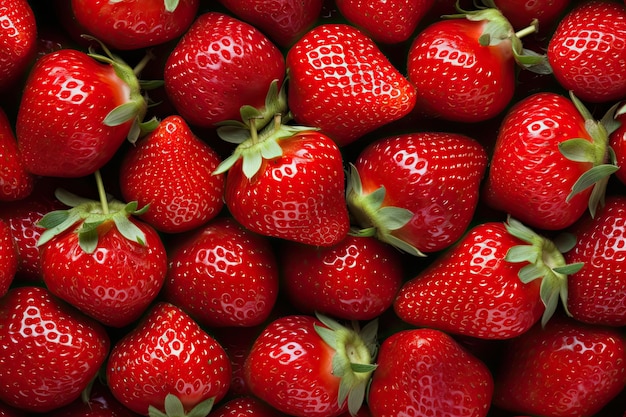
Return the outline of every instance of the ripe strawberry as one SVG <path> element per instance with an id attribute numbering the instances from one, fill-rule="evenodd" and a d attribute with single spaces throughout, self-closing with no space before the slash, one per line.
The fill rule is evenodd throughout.
<path id="1" fill-rule="evenodd" d="M 0 218 L 0 298 L 7 293 L 15 277 L 18 267 L 18 254 L 17 245 L 13 239 L 11 229 L 9 224 Z"/>
<path id="2" fill-rule="evenodd" d="M 167 117 L 160 122 L 157 128 L 127 151 L 122 161 L 119 176 L 122 196 L 127 201 L 137 201 L 141 207 L 149 204 L 150 208 L 141 218 L 159 231 L 170 233 L 176 233 L 191 230 L 204 224 L 216 216 L 223 207 L 224 175 L 211 175 L 221 161 L 218 154 L 193 133 L 185 121 L 179 116 L 173 115 Z"/>
<path id="3" fill-rule="evenodd" d="M 615 155 L 615 164 L 619 167 L 614 176 L 624 184 L 626 184 L 626 168 L 622 168 L 626 166 L 626 106 L 622 105 L 615 110 L 614 117 L 614 122 L 618 125 L 611 133 L 609 137 L 609 146 L 613 151 Z"/>
<path id="4" fill-rule="evenodd" d="M 315 312 L 346 320 L 371 320 L 379 316 L 391 306 L 404 277 L 400 252 L 373 237 L 357 237 L 349 235 L 334 246 L 322 248 L 306 245 L 287 243 L 280 248 L 281 272 L 284 293 L 291 303 L 302 313 L 311 314 Z"/>
<path id="5" fill-rule="evenodd" d="M 351 171 L 347 194 L 349 209 L 364 234 L 373 234 L 381 240 L 415 255 L 442 250 L 458 240 L 468 227 L 478 202 L 479 187 L 487 166 L 487 153 L 479 143 L 469 137 L 458 134 L 433 132 L 422 132 L 388 137 L 376 141 L 361 151 Z"/>
<path id="6" fill-rule="evenodd" d="M 593 102 L 610 102 L 626 97 L 626 69 L 623 64 L 626 59 L 626 50 L 623 46 L 626 41 L 626 6 L 614 2 L 593 0 L 580 3 L 562 19 L 549 41 L 547 55 L 555 77 L 559 84 L 564 88 L 571 91 L 582 100 Z"/>
<path id="7" fill-rule="evenodd" d="M 602 203 L 609 176 L 618 169 L 612 162 L 611 152 L 608 148 L 608 135 L 611 129 L 605 121 L 597 122 L 574 95 L 571 101 L 557 93 L 539 92 L 519 101 L 508 113 L 502 122 L 491 161 L 483 196 L 487 205 L 495 209 L 504 211 L 526 224 L 539 229 L 558 230 L 568 227 L 581 217 L 588 207 L 593 216 L 598 205 Z"/>
<path id="8" fill-rule="evenodd" d="M 199 0 L 133 0 L 129 1 L 87 0 L 71 0 L 72 11 L 78 23 L 91 34 L 110 47 L 123 50 L 133 50 L 157 45 L 177 38 L 185 32 L 192 23 L 199 8 Z"/>
<path id="9" fill-rule="evenodd" d="M 626 342 L 623 335 L 618 330 L 588 325 L 572 319 L 563 317 L 554 317 L 544 328 L 536 326 L 521 336 L 511 340 L 505 350 L 501 365 L 495 375 L 494 405 L 513 412 L 560 417 L 585 417 L 594 415 L 599 411 L 626 386 Z"/>
<path id="10" fill-rule="evenodd" d="M 296 123 L 318 128 L 341 146 L 351 143 L 368 133 L 410 113 L 415 104 L 415 88 L 388 60 L 373 41 L 361 31 L 351 26 L 342 24 L 322 24 L 309 31 L 289 49 L 286 59 L 289 75 L 288 104 Z"/>
<path id="11" fill-rule="evenodd" d="M 147 105 L 141 93 L 139 83 L 132 69 L 117 58 L 85 53 L 70 49 L 63 49 L 41 57 L 30 72 L 19 107 L 16 125 L 16 135 L 23 162 L 27 170 L 36 175 L 60 177 L 82 177 L 93 173 L 109 161 L 127 136 L 133 142 L 140 134 L 140 123 L 146 111 Z"/>
<path id="12" fill-rule="evenodd" d="M 285 75 L 285 63 L 282 53 L 266 36 L 253 26 L 230 16 L 216 12 L 206 12 L 197 17 L 189 29 L 175 47 L 165 63 L 164 78 L 167 95 L 179 114 L 189 123 L 201 127 L 214 127 L 217 123 L 238 118 L 241 106 L 248 105 L 258 109 L 263 106 L 266 94 L 275 79 L 280 85 Z"/>
<path id="13" fill-rule="evenodd" d="M 0 90 L 4 90 L 21 77 L 35 55 L 37 43 L 37 24 L 34 12 L 27 0 L 3 0 L 0 10 Z"/>
<path id="14" fill-rule="evenodd" d="M 493 0 L 487 1 L 483 0 L 483 3 L 493 3 L 493 7 L 497 7 L 512 25 L 515 29 L 520 30 L 532 23 L 533 19 L 537 19 L 540 31 L 545 33 L 547 28 L 558 22 L 563 13 L 567 10 L 572 0 L 559 0 L 543 1 L 539 2 L 534 0 Z"/>
<path id="15" fill-rule="evenodd" d="M 278 269 L 272 248 L 265 238 L 257 235 L 242 227 L 231 218 L 220 218 L 211 222 L 186 238 L 181 240 L 169 257 L 169 267 L 163 290 L 166 300 L 182 308 L 202 325 L 210 327 L 235 326 L 256 326 L 267 319 L 277 298 L 279 283 Z"/>
<path id="16" fill-rule="evenodd" d="M 302 315 L 289 315 L 280 317 L 269 324 L 255 341 L 244 365 L 244 373 L 247 386 L 254 395 L 284 413 L 298 417 L 335 417 L 349 410 L 353 415 L 361 406 L 373 367 L 372 362 L 375 347 L 376 321 L 371 322 L 362 329 L 355 328 L 349 329 L 326 317 Z"/>
<path id="17" fill-rule="evenodd" d="M 84 395 L 70 404 L 59 408 L 48 414 L 48 417 L 138 417 L 139 415 L 131 411 L 114 398 L 109 389 L 97 380 L 95 380 L 93 385 L 88 387 Z"/>
<path id="18" fill-rule="evenodd" d="M 437 330 L 429 329 L 410 329 L 395 333 L 383 341 L 378 354 L 377 367 L 373 374 L 368 393 L 368 405 L 372 417 L 387 417 L 405 415 L 468 416 L 476 417 L 486 416 L 489 409 L 493 390 L 493 382 L 491 374 L 485 364 L 468 352 L 450 336 Z"/>
<path id="19" fill-rule="evenodd" d="M 32 412 L 47 412 L 70 403 L 79 397 L 88 384 L 96 375 L 100 367 L 104 362 L 109 351 L 109 338 L 103 327 L 53 297 L 46 289 L 38 287 L 19 287 L 11 290 L 4 297 L 0 298 L 0 344 L 4 347 L 0 351 L 0 400 L 14 407 Z"/>
<path id="20" fill-rule="evenodd" d="M 376 42 L 393 44 L 405 41 L 411 37 L 421 20 L 427 13 L 434 3 L 434 0 L 395 0 L 391 1 L 383 0 L 337 0 L 336 5 L 341 14 L 350 22 L 363 30 Z"/>
<path id="21" fill-rule="evenodd" d="M 178 416 L 197 407 L 206 411 L 203 416 L 207 414 L 213 402 L 218 402 L 227 393 L 231 375 L 231 370 L 228 358 L 222 347 L 182 310 L 172 304 L 161 302 L 153 306 L 139 324 L 127 334 L 113 347 L 106 366 L 106 376 L 108 385 L 113 395 L 123 404 L 134 412 L 144 415 L 164 410 L 177 404 L 181 411 Z"/>
<path id="22" fill-rule="evenodd" d="M 25 168 L 20 156 L 16 140 L 10 123 L 4 110 L 0 107 L 0 201 L 13 201 L 22 199 L 26 197 L 32 192 L 34 185 L 34 178 Z"/>
<path id="23" fill-rule="evenodd" d="M 320 17 L 324 0 L 310 0 L 305 2 L 297 0 L 276 0 L 272 1 L 256 0 L 220 0 L 220 3 L 236 16 L 256 27 L 268 35 L 271 40 L 281 47 L 289 47 L 303 35 Z"/>
<path id="24" fill-rule="evenodd" d="M 243 396 L 228 401 L 213 411 L 210 415 L 212 417 L 287 417 L 285 414 L 273 408 L 256 398 L 251 396 Z"/>

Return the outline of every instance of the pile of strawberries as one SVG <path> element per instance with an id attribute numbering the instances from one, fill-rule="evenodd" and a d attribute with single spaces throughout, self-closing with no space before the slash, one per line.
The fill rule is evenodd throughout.
<path id="1" fill-rule="evenodd" d="M 465 416 L 626 417 L 626 191 L 626 21 L 626 0 L 478 1 L 431 0 L 2 0 L 0 7 L 0 416 L 336 417 Z"/>

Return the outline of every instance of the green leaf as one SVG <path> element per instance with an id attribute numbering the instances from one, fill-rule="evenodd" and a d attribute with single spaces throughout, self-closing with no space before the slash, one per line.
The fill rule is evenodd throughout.
<path id="1" fill-rule="evenodd" d="M 68 215 L 64 221 L 42 232 L 37 242 L 37 246 L 42 246 L 56 236 L 72 227 L 82 219 L 79 213 L 71 210 L 67 210 Z M 47 215 L 45 215 L 40 222 L 44 220 Z"/>
<path id="2" fill-rule="evenodd" d="M 131 101 L 120 105 L 114 109 L 110 111 L 108 115 L 104 119 L 103 123 L 108 126 L 117 126 L 125 123 L 131 120 L 136 117 L 139 113 L 140 109 L 137 102 Z"/>
<path id="3" fill-rule="evenodd" d="M 385 206 L 377 210 L 377 213 L 381 227 L 392 231 L 400 229 L 409 223 L 413 217 L 414 213 L 407 209 L 391 206 Z M 383 200 L 385 188 L 383 186 L 374 192 L 383 191 Z M 383 204 L 381 200 L 379 204 Z"/>
<path id="4" fill-rule="evenodd" d="M 211 411 L 214 404 L 215 399 L 216 398 L 212 397 L 199 403 L 187 414 L 187 417 L 205 417 L 210 414 Z"/>
<path id="5" fill-rule="evenodd" d="M 585 120 L 595 120 L 592 115 L 591 113 L 581 101 L 576 97 L 574 93 L 570 89 L 569 95 L 571 100 L 580 114 L 582 115 Z"/>
<path id="6" fill-rule="evenodd" d="M 537 260 L 540 254 L 538 249 L 532 245 L 517 245 L 517 246 L 510 247 L 505 256 L 505 260 L 513 263 L 526 262 L 535 263 Z"/>
<path id="7" fill-rule="evenodd" d="M 252 152 L 243 156 L 242 170 L 247 179 L 251 179 L 260 169 L 263 161 L 263 157 L 260 153 Z"/>
<path id="8" fill-rule="evenodd" d="M 584 162 L 595 163 L 595 145 L 588 140 L 580 138 L 574 138 L 558 143 L 559 150 L 563 156 L 569 160 L 577 162 Z"/>
<path id="9" fill-rule="evenodd" d="M 403 252 L 419 257 L 426 257 L 426 255 L 418 249 L 405 241 L 397 237 L 390 234 L 385 235 L 380 237 L 382 241 L 383 241 L 389 244 Z"/>
<path id="10" fill-rule="evenodd" d="M 179 398 L 175 395 L 170 393 L 166 397 L 164 403 L 164 409 L 166 414 L 171 417 L 184 417 L 185 413 L 184 407 L 182 403 Z"/>
<path id="11" fill-rule="evenodd" d="M 581 270 L 584 265 L 584 261 L 579 263 L 569 264 L 564 266 L 558 267 L 553 268 L 553 271 L 560 274 L 567 275 L 573 274 L 576 273 Z"/>
<path id="12" fill-rule="evenodd" d="M 172 13 L 170 12 L 174 12 L 178 6 L 179 2 L 179 0 L 164 0 L 164 3 L 166 11 Z"/>
<path id="13" fill-rule="evenodd" d="M 377 364 L 368 364 L 354 363 L 350 363 L 350 367 L 354 372 L 359 373 L 367 373 L 372 372 L 377 368 Z"/>
<path id="14" fill-rule="evenodd" d="M 504 224 L 506 229 L 508 233 L 517 238 L 527 243 L 533 244 L 537 242 L 538 239 L 541 239 L 534 231 L 519 221 L 509 216 Z"/>
<path id="15" fill-rule="evenodd" d="M 86 253 L 91 254 L 95 251 L 98 243 L 98 232 L 97 228 L 93 227 L 89 227 L 80 230 L 78 234 L 78 240 L 80 248 Z"/>
<path id="16" fill-rule="evenodd" d="M 335 331 L 323 326 L 315 325 L 314 327 L 317 333 L 329 346 L 335 350 L 337 349 L 337 343 Z"/>
<path id="17" fill-rule="evenodd" d="M 283 150 L 277 141 L 265 141 L 261 146 L 261 155 L 263 159 L 270 160 L 283 156 Z"/>
<path id="18" fill-rule="evenodd" d="M 146 239 L 144 232 L 124 215 L 114 215 L 113 220 L 118 230 L 122 236 L 129 240 L 137 243 L 141 245 L 145 245 Z"/>
<path id="19" fill-rule="evenodd" d="M 521 282 L 525 284 L 529 283 L 539 278 L 543 278 L 545 274 L 545 268 L 541 268 L 534 264 L 528 264 L 519 270 L 518 275 Z"/>
<path id="20" fill-rule="evenodd" d="M 238 154 L 233 153 L 219 164 L 217 168 L 213 171 L 212 175 L 219 175 L 227 171 L 239 160 L 241 156 Z"/>
<path id="21" fill-rule="evenodd" d="M 261 111 L 254 107 L 249 105 L 245 105 L 240 108 L 240 112 L 241 118 L 244 123 L 250 123 L 251 120 L 255 119 L 259 119 L 263 118 L 263 115 Z"/>
<path id="22" fill-rule="evenodd" d="M 567 202 L 574 196 L 603 179 L 608 177 L 617 171 L 619 167 L 609 164 L 601 164 L 593 167 L 580 176 L 573 186 L 571 192 L 566 199 Z"/>
<path id="23" fill-rule="evenodd" d="M 54 210 L 56 211 L 49 212 L 44 215 L 37 224 L 38 226 L 46 229 L 50 229 L 58 226 L 62 224 L 67 221 L 70 216 L 70 210 Z"/>

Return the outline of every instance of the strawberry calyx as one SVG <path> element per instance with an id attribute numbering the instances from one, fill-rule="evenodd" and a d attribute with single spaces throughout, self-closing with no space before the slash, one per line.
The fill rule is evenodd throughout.
<path id="1" fill-rule="evenodd" d="M 505 257 L 506 261 L 514 263 L 529 263 L 520 269 L 518 275 L 521 281 L 526 284 L 536 279 L 541 279 L 540 290 L 540 297 L 545 307 L 541 320 L 541 325 L 545 326 L 556 310 L 560 299 L 567 315 L 572 316 L 567 307 L 568 287 L 567 276 L 577 272 L 583 267 L 583 263 L 566 264 L 563 254 L 574 247 L 576 240 L 573 235 L 565 233 L 561 235 L 554 241 L 541 236 L 515 219 L 509 217 L 505 223 L 506 230 L 512 235 L 529 244 L 527 245 L 518 245 L 510 248 Z"/>
<path id="2" fill-rule="evenodd" d="M 362 406 L 372 373 L 377 367 L 373 362 L 377 352 L 377 336 L 378 324 L 377 320 L 371 321 L 361 329 L 357 322 L 352 322 L 352 328 L 347 327 L 328 317 L 320 314 L 316 314 L 317 318 L 325 326 L 315 325 L 315 329 L 318 334 L 335 352 L 332 359 L 332 374 L 340 378 L 338 398 L 338 405 L 343 406 L 347 400 L 348 412 L 354 416 Z"/>
<path id="3" fill-rule="evenodd" d="M 148 413 L 148 417 L 206 417 L 211 411 L 214 404 L 214 397 L 210 398 L 199 403 L 186 413 L 184 409 L 184 406 L 179 398 L 175 395 L 170 393 L 166 397 L 164 403 L 164 412 L 151 405 L 149 406 Z"/>

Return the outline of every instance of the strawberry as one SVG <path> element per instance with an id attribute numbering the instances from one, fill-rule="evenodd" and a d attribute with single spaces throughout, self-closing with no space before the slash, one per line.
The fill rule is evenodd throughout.
<path id="1" fill-rule="evenodd" d="M 206 12 L 197 17 L 188 30 L 176 45 L 166 61 L 164 71 L 164 79 L 167 95 L 179 114 L 190 124 L 201 127 L 214 127 L 217 123 L 238 118 L 241 106 L 247 105 L 257 108 L 261 107 L 272 82 L 276 79 L 280 85 L 285 75 L 285 63 L 282 53 L 264 34 L 254 27 L 231 16 L 216 12 Z"/>
<path id="2" fill-rule="evenodd" d="M 169 267 L 163 290 L 166 300 L 182 308 L 201 324 L 209 327 L 236 326 L 254 326 L 263 322 L 269 315 L 277 298 L 279 285 L 278 268 L 272 248 L 265 238 L 257 235 L 242 227 L 231 218 L 219 218 L 185 238 L 181 240 L 169 256 Z"/>
<path id="3" fill-rule="evenodd" d="M 210 415 L 212 417 L 288 417 L 284 414 L 256 398 L 251 396 L 242 396 L 228 401 L 213 411 Z"/>
<path id="4" fill-rule="evenodd" d="M 623 64 L 626 59 L 626 49 L 622 46 L 626 41 L 626 5 L 613 2 L 593 0 L 581 3 L 568 13 L 560 22 L 549 41 L 547 56 L 555 78 L 562 87 L 571 91 L 582 100 L 593 102 L 610 102 L 626 97 L 626 69 Z"/>
<path id="5" fill-rule="evenodd" d="M 122 161 L 119 173 L 121 194 L 126 201 L 137 201 L 140 206 L 150 205 L 149 210 L 140 218 L 160 231 L 170 233 L 176 233 L 190 230 L 200 226 L 215 217 L 223 207 L 224 175 L 211 175 L 221 160 L 217 153 L 193 133 L 185 121 L 179 116 L 173 115 L 167 117 L 160 122 L 158 127 L 127 151 Z"/>
<path id="6" fill-rule="evenodd" d="M 31 412 L 47 412 L 68 404 L 76 400 L 94 377 L 105 360 L 109 350 L 109 338 L 103 327 L 68 306 L 54 297 L 44 288 L 27 286 L 11 289 L 5 297 L 0 298 L 0 344 L 4 347 L 0 352 L 0 400 L 12 406 Z"/>
<path id="7" fill-rule="evenodd" d="M 275 0 L 271 1 L 257 0 L 220 0 L 220 3 L 236 16 L 263 31 L 273 42 L 282 47 L 289 47 L 303 35 L 320 17 L 324 0 L 310 0 L 305 2 L 296 0 Z"/>
<path id="8" fill-rule="evenodd" d="M 491 374 L 485 364 L 471 354 L 450 336 L 440 331 L 432 329 L 411 329 L 396 332 L 383 341 L 378 354 L 377 367 L 373 374 L 368 393 L 368 405 L 372 417 L 387 417 L 404 415 L 469 416 L 473 417 L 486 416 L 489 409 L 493 390 L 493 382 Z"/>
<path id="9" fill-rule="evenodd" d="M 142 321 L 119 341 L 113 347 L 106 366 L 106 377 L 108 385 L 115 398 L 131 410 L 142 415 L 164 415 L 163 411 L 171 408 L 180 410 L 179 415 L 196 410 L 194 414 L 205 416 L 214 402 L 218 402 L 226 394 L 231 376 L 231 370 L 228 358 L 223 348 L 193 320 L 179 308 L 169 303 L 159 302 L 149 309 Z M 206 410 L 200 415 L 200 410 Z"/>
<path id="10" fill-rule="evenodd" d="M 336 5 L 341 14 L 350 22 L 356 26 L 361 28 L 376 42 L 392 44 L 403 42 L 409 39 L 422 19 L 427 13 L 434 3 L 434 0 L 395 0 L 391 1 L 383 0 L 337 0 Z"/>
<path id="11" fill-rule="evenodd" d="M 523 1 L 515 0 L 483 0 L 483 3 L 490 4 L 494 7 L 497 7 L 512 25 L 515 29 L 519 30 L 529 25 L 534 19 L 538 20 L 539 27 L 542 32 L 546 32 L 545 28 L 550 28 L 553 24 L 557 23 L 573 1 L 569 0 L 555 0 L 538 2 L 533 0 L 527 0 Z"/>
<path id="12" fill-rule="evenodd" d="M 626 168 L 621 168 L 626 166 L 626 106 L 622 103 L 615 111 L 614 116 L 615 121 L 618 125 L 611 133 L 609 137 L 609 146 L 613 151 L 615 155 L 615 163 L 619 168 L 614 174 L 616 178 L 624 184 L 626 184 Z"/>
<path id="13" fill-rule="evenodd" d="M 532 327 L 540 318 L 543 323 L 547 322 L 557 308 L 559 298 L 566 302 L 567 290 L 567 274 L 580 268 L 581 264 L 567 265 L 561 251 L 568 250 L 572 243 L 565 240 L 562 247 L 557 247 L 554 242 L 537 234 L 514 219 L 509 219 L 507 223 L 489 222 L 475 226 L 452 248 L 442 254 L 401 288 L 394 303 L 394 309 L 399 318 L 415 326 L 435 328 L 456 334 L 486 339 L 504 339 L 518 336 Z"/>
<path id="14" fill-rule="evenodd" d="M 602 204 L 609 176 L 617 170 L 608 143 L 608 136 L 613 128 L 609 126 L 610 116 L 598 122 L 575 96 L 571 95 L 572 101 L 556 93 L 539 92 L 519 101 L 506 115 L 502 122 L 493 153 L 483 195 L 485 203 L 494 209 L 504 211 L 531 227 L 549 230 L 559 230 L 572 225 L 588 208 L 593 217 L 597 207 Z"/>
<path id="15" fill-rule="evenodd" d="M 315 312 L 346 320 L 371 320 L 379 316 L 390 307 L 404 277 L 400 253 L 390 246 L 372 237 L 357 237 L 349 235 L 340 242 L 330 247 L 316 247 L 308 245 L 286 243 L 280 249 L 280 260 L 283 289 L 290 302 L 302 313 L 311 314 Z"/>
<path id="16" fill-rule="evenodd" d="M 16 135 L 23 162 L 27 170 L 36 175 L 60 177 L 82 177 L 93 173 L 109 161 L 127 137 L 133 142 L 139 136 L 142 126 L 147 127 L 141 123 L 147 107 L 133 69 L 118 58 L 91 53 L 87 54 L 73 49 L 64 49 L 47 54 L 39 59 L 29 74 L 19 108 L 16 125 Z"/>
<path id="17" fill-rule="evenodd" d="M 372 321 L 362 329 L 356 327 L 348 328 L 327 317 L 303 315 L 287 315 L 272 321 L 263 331 L 255 341 L 244 365 L 244 373 L 247 386 L 254 395 L 282 412 L 296 417 L 337 416 L 347 411 L 354 415 L 361 406 L 373 368 L 372 359 L 375 347 L 376 321 Z"/>
<path id="18" fill-rule="evenodd" d="M 114 398 L 109 389 L 97 380 L 95 380 L 93 385 L 88 388 L 82 397 L 87 398 L 80 398 L 68 405 L 59 408 L 48 414 L 49 417 L 138 417 L 139 415 L 131 411 Z"/>
<path id="19" fill-rule="evenodd" d="M 348 185 L 347 198 L 350 212 L 365 235 L 374 235 L 381 240 L 414 255 L 421 255 L 425 252 L 435 252 L 450 246 L 466 231 L 477 205 L 479 187 L 487 165 L 487 153 L 479 143 L 469 137 L 459 134 L 432 132 L 422 132 L 387 137 L 377 140 L 362 150 L 352 168 Z"/>
<path id="20" fill-rule="evenodd" d="M 28 1 L 26 0 L 4 0 L 0 8 L 0 91 L 6 89 L 21 77 L 35 55 L 37 43 L 37 24 L 35 15 Z"/>
<path id="21" fill-rule="evenodd" d="M 4 110 L 0 107 L 0 201 L 13 201 L 22 199 L 26 197 L 32 192 L 34 185 L 34 177 L 26 170 L 21 158 L 13 131 L 10 123 Z"/>
<path id="22" fill-rule="evenodd" d="M 192 23 L 199 8 L 199 0 L 156 0 L 144 1 L 134 0 L 130 1 L 84 0 L 71 0 L 71 8 L 74 16 L 79 24 L 91 34 L 110 47 L 123 50 L 133 50 L 157 45 L 177 38 L 183 34 Z"/>
<path id="23" fill-rule="evenodd" d="M 288 50 L 286 61 L 289 75 L 288 104 L 296 123 L 318 128 L 341 146 L 351 143 L 367 133 L 399 119 L 411 112 L 415 104 L 415 88 L 389 61 L 374 42 L 363 32 L 351 26 L 343 24 L 322 24 L 309 31 Z"/>
<path id="24" fill-rule="evenodd" d="M 536 326 L 521 336 L 510 341 L 504 352 L 501 367 L 496 370 L 495 379 L 494 405 L 513 412 L 560 417 L 585 417 L 594 415 L 604 407 L 608 402 L 623 390 L 626 384 L 626 342 L 622 333 L 616 330 L 599 326 L 591 326 L 570 318 L 559 316 L 554 318 L 544 327 Z"/>
<path id="25" fill-rule="evenodd" d="M 0 298 L 6 294 L 13 281 L 18 268 L 18 251 L 17 246 L 13 238 L 10 226 L 8 223 L 1 219 L 0 220 Z"/>

